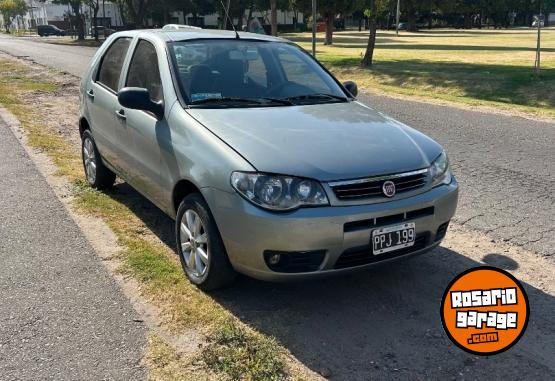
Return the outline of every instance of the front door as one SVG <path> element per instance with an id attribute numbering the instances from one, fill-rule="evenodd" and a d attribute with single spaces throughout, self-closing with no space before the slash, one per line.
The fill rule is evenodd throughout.
<path id="1" fill-rule="evenodd" d="M 157 139 L 157 133 L 168 129 L 166 119 L 159 120 L 149 112 L 120 107 L 121 113 L 125 113 L 126 121 L 124 129 L 127 139 L 127 158 L 125 172 L 127 176 L 127 181 L 152 201 L 160 206 L 164 204 L 160 181 L 160 172 L 161 158 L 159 145 Z M 164 98 L 156 50 L 153 44 L 143 39 L 139 39 L 134 50 L 127 72 L 125 83 L 125 87 L 146 88 L 149 92 L 151 99 L 156 102 L 163 102 Z"/>

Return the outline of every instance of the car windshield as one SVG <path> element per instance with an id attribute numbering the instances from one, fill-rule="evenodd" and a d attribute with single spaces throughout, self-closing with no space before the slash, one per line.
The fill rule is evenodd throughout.
<path id="1" fill-rule="evenodd" d="M 222 107 L 258 107 L 345 102 L 349 99 L 338 83 L 304 51 L 294 45 L 286 43 L 235 39 L 202 39 L 168 43 L 179 87 L 183 97 L 191 107 L 217 108 Z"/>

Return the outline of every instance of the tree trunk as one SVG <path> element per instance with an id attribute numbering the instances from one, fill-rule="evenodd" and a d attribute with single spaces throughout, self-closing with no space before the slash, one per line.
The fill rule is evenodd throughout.
<path id="1" fill-rule="evenodd" d="M 333 43 L 333 39 L 334 19 L 334 15 L 330 13 L 328 13 L 325 18 L 326 22 L 326 27 L 325 40 L 324 44 L 327 45 L 332 45 Z"/>
<path id="2" fill-rule="evenodd" d="M 81 1 L 72 1 L 71 4 L 73 11 L 75 15 L 77 25 L 76 26 L 77 28 L 78 40 L 82 40 L 81 41 L 85 39 L 85 33 L 83 19 L 80 10 Z"/>
<path id="3" fill-rule="evenodd" d="M 123 3 L 119 2 L 118 3 L 119 12 L 122 24 L 122 26 L 124 26 L 126 25 L 127 21 L 125 18 L 125 8 Z M 117 20 L 116 18 L 116 22 L 117 24 Z"/>
<path id="4" fill-rule="evenodd" d="M 376 6 L 376 0 L 372 1 L 370 12 L 372 13 L 368 19 L 369 27 L 369 36 L 366 51 L 364 56 L 361 62 L 361 67 L 368 67 L 372 66 L 373 62 L 373 55 L 375 47 L 377 27 L 376 20 L 377 7 Z"/>
<path id="5" fill-rule="evenodd" d="M 144 19 L 146 12 L 146 10 L 149 0 L 138 0 L 136 7 L 134 0 L 127 0 L 126 3 L 131 17 L 134 23 L 136 28 L 141 28 L 144 24 Z"/>
<path id="6" fill-rule="evenodd" d="M 408 11 L 407 17 L 408 25 L 407 30 L 411 32 L 415 32 L 417 31 L 416 20 L 416 14 L 414 7 L 411 6 L 409 10 Z"/>
<path id="7" fill-rule="evenodd" d="M 272 36 L 277 36 L 278 32 L 277 29 L 277 0 L 272 0 L 270 1 L 271 11 L 271 32 Z"/>
<path id="8" fill-rule="evenodd" d="M 95 41 L 99 41 L 98 26 L 98 15 L 100 4 L 99 6 L 98 0 L 94 3 L 93 4 L 93 17 L 94 35 Z"/>

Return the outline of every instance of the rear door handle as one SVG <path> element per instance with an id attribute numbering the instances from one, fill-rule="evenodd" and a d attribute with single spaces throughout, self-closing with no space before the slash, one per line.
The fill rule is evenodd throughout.
<path id="1" fill-rule="evenodd" d="M 122 109 L 115 111 L 116 116 L 122 120 L 126 120 L 126 116 L 124 110 Z"/>
<path id="2" fill-rule="evenodd" d="M 87 90 L 87 93 L 86 93 L 89 98 L 94 99 L 94 92 L 91 88 L 88 92 Z"/>

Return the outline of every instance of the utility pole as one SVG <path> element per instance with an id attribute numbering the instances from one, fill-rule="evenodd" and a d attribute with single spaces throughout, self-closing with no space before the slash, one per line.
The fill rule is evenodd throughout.
<path id="1" fill-rule="evenodd" d="M 538 17 L 537 22 L 537 46 L 536 50 L 535 69 L 535 76 L 538 77 L 539 75 L 540 70 L 541 42 L 541 2 L 540 0 L 540 5 Z"/>
<path id="2" fill-rule="evenodd" d="M 312 0 L 312 53 L 313 57 L 316 57 L 316 30 L 317 26 L 316 19 L 316 14 L 317 0 Z"/>
<path id="3" fill-rule="evenodd" d="M 399 33 L 399 29 L 400 13 L 400 0 L 397 0 L 396 20 L 396 34 L 398 37 Z"/>

